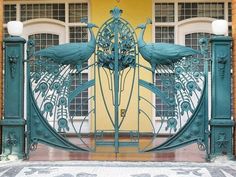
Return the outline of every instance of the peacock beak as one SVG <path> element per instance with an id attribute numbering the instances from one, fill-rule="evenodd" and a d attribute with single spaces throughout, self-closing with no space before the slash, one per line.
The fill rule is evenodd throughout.
<path id="1" fill-rule="evenodd" d="M 98 28 L 100 28 L 96 25 L 93 27 Z"/>

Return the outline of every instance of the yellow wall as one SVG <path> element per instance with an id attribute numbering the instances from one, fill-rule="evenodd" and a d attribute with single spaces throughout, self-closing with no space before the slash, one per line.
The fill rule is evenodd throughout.
<path id="1" fill-rule="evenodd" d="M 130 22 L 131 25 L 135 28 L 138 24 L 143 23 L 148 19 L 146 18 L 152 18 L 152 0 L 120 0 L 119 4 L 116 0 L 90 0 L 90 13 L 91 21 L 99 26 L 101 26 L 107 19 L 111 18 L 110 11 L 112 9 L 116 6 L 123 10 L 122 18 Z M 137 130 L 138 120 L 138 91 L 137 70 L 136 72 L 135 85 L 131 102 L 128 112 L 121 130 Z M 97 83 L 97 90 L 96 88 L 97 96 L 97 107 L 96 105 L 97 112 L 97 124 L 96 122 L 97 129 L 103 130 L 112 129 L 112 127 L 109 122 L 108 118 L 102 99 L 100 90 Z M 151 124 L 143 114 L 141 114 L 140 121 L 141 128 L 140 131 L 147 132 L 151 130 Z M 120 108 L 124 108 L 127 103 L 128 93 L 129 87 L 131 84 L 132 77 L 130 74 L 126 84 L 126 91 L 122 97 L 122 102 Z M 152 37 L 151 24 L 147 29 L 145 33 L 145 41 L 151 41 Z M 109 110 L 113 109 L 111 99 L 111 95 L 107 89 L 105 91 L 105 96 L 109 106 Z M 150 105 L 149 106 L 141 104 L 141 105 L 152 119 L 153 111 Z M 141 71 L 140 76 L 147 79 L 151 82 L 151 74 L 148 72 Z M 153 96 L 151 93 L 141 88 L 143 96 L 144 94 L 146 98 L 151 101 Z M 107 88 L 106 76 L 105 78 L 103 73 L 102 76 L 102 80 L 103 86 Z M 93 131 L 94 125 L 94 121 L 91 124 L 91 131 Z M 150 66 L 144 62 L 142 58 L 140 58 L 141 63 Z M 114 112 L 112 111 L 110 112 L 113 118 Z M 136 30 L 137 35 L 139 34 L 139 30 Z"/>

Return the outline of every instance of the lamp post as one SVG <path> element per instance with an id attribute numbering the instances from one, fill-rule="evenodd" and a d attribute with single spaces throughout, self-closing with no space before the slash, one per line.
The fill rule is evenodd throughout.
<path id="1" fill-rule="evenodd" d="M 4 119 L 0 121 L 0 125 L 2 125 L 2 131 L 3 135 L 2 142 L 2 160 L 8 160 L 23 159 L 25 152 L 25 138 L 24 133 L 25 121 L 23 116 L 24 104 L 24 73 L 23 65 L 24 55 L 24 45 L 26 41 L 20 36 L 22 32 L 23 28 L 23 24 L 18 21 L 12 21 L 7 24 L 9 36 L 11 37 L 4 39 L 5 57 L 4 55 L 5 65 L 4 69 L 5 73 L 4 80 Z"/>
<path id="2" fill-rule="evenodd" d="M 231 119 L 231 71 L 230 73 L 231 67 L 231 46 L 232 38 L 228 36 L 224 36 L 228 33 L 228 25 L 227 21 L 223 20 L 217 20 L 212 23 L 212 30 L 215 35 L 211 38 L 212 50 L 212 79 L 211 77 L 212 82 L 211 87 L 212 95 L 211 99 L 212 105 L 210 125 L 211 125 L 211 147 L 210 145 L 211 158 L 219 155 L 226 155 L 232 158 L 232 130 L 234 123 Z"/>

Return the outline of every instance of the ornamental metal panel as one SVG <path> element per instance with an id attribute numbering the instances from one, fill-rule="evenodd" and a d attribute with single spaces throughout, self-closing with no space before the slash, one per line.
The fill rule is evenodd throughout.
<path id="1" fill-rule="evenodd" d="M 97 26 L 83 19 L 90 33 L 90 41 L 83 43 L 69 43 L 47 48 L 40 51 L 34 52 L 34 41 L 28 41 L 28 92 L 29 96 L 28 103 L 28 149 L 36 150 L 38 142 L 71 151 L 112 152 L 119 153 L 125 147 L 133 152 L 154 152 L 171 150 L 195 143 L 208 154 L 208 61 L 206 57 L 208 42 L 205 38 L 200 40 L 201 52 L 184 46 L 164 43 L 147 43 L 143 40 L 146 27 L 153 22 L 149 18 L 144 24 L 140 24 L 137 28 L 141 30 L 137 38 L 134 28 L 130 23 L 121 17 L 123 11 L 116 7 L 111 12 L 112 17 L 105 22 L 99 29 L 96 38 L 92 29 Z M 89 132 L 83 132 L 86 122 L 92 125 Z M 136 113 L 132 112 L 131 105 L 132 99 L 135 104 Z M 89 75 L 88 80 L 83 80 L 83 75 L 86 70 Z M 77 104 L 72 104 L 72 102 L 77 100 Z M 144 64 L 144 58 L 148 63 Z M 154 98 L 150 101 L 150 95 Z M 110 127 L 110 129 L 103 128 Z"/>

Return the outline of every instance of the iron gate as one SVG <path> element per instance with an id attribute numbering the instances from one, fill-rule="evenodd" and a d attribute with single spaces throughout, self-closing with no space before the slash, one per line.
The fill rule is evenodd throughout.
<path id="1" fill-rule="evenodd" d="M 138 39 L 132 26 L 125 20 L 121 18 L 122 11 L 118 8 L 111 10 L 112 18 L 106 21 L 99 30 L 95 39 L 92 29 L 95 25 L 84 20 L 90 32 L 90 42 L 61 45 L 34 52 L 34 41 L 29 40 L 27 50 L 28 72 L 27 137 L 27 147 L 28 151 L 37 149 L 37 144 L 41 143 L 71 151 L 82 151 L 96 152 L 107 151 L 116 153 L 121 152 L 123 147 L 130 147 L 129 151 L 140 152 L 152 152 L 172 150 L 191 144 L 197 143 L 200 150 L 204 150 L 208 155 L 208 61 L 206 57 L 209 42 L 205 39 L 201 39 L 201 54 L 183 58 L 179 60 L 166 63 L 161 62 L 154 66 L 144 65 L 139 60 L 139 51 L 146 44 L 143 40 L 144 31 L 150 20 L 139 26 L 141 32 Z M 90 132 L 84 131 L 84 125 L 90 125 Z M 131 104 L 136 104 L 136 113 L 131 108 Z M 148 95 L 154 95 L 154 101 L 149 100 Z M 149 127 L 149 131 L 142 130 L 144 126 Z M 152 81 L 146 78 L 152 74 Z M 84 73 L 88 69 L 88 79 Z M 75 110 L 74 105 L 80 101 Z M 83 107 L 87 108 L 87 112 L 83 111 Z M 149 110 L 155 110 L 151 115 Z M 95 55 L 88 61 L 92 54 Z M 80 57 L 80 61 L 74 60 Z"/>

